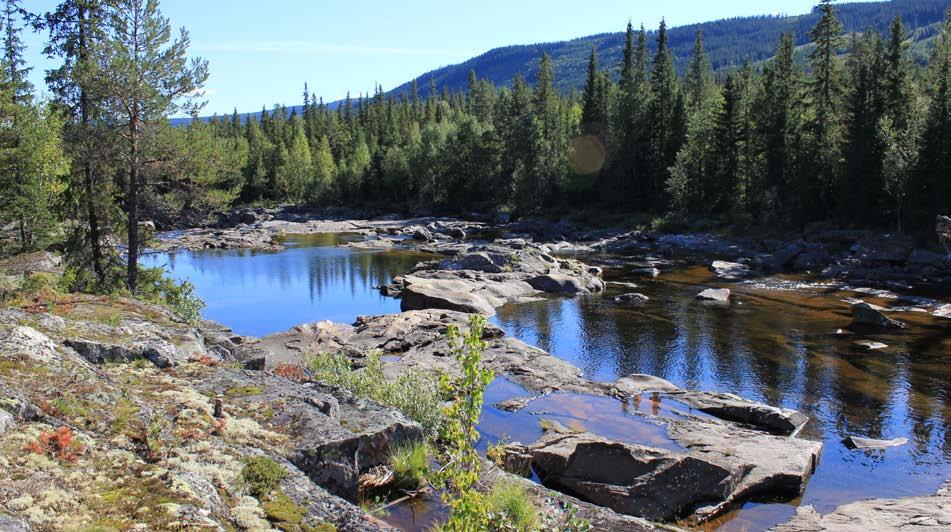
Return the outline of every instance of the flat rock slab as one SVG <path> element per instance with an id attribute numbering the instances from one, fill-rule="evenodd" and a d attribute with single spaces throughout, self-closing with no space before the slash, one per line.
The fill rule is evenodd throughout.
<path id="1" fill-rule="evenodd" d="M 887 532 L 891 531 L 912 532 L 934 532 L 951 530 L 951 497 L 946 493 L 928 497 L 914 497 L 891 499 L 874 499 L 857 502 L 841 506 L 828 514 L 819 514 L 812 505 L 799 507 L 795 517 L 787 523 L 771 528 L 771 532 Z"/>
<path id="2" fill-rule="evenodd" d="M 853 449 L 863 450 L 878 449 L 882 449 L 904 445 L 908 443 L 908 439 L 903 437 L 888 440 L 884 440 L 852 436 L 848 436 L 842 441 L 846 446 Z"/>
<path id="3" fill-rule="evenodd" d="M 888 348 L 888 345 L 883 343 L 867 340 L 862 340 L 860 341 L 853 342 L 853 346 L 860 350 L 867 351 L 867 352 L 878 351 Z"/>

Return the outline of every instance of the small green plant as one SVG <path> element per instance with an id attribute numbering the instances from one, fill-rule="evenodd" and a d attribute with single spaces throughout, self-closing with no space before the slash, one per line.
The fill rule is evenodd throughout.
<path id="1" fill-rule="evenodd" d="M 434 475 L 434 479 L 444 488 L 442 500 L 450 508 L 450 516 L 441 529 L 447 532 L 464 532 L 490 529 L 490 513 L 487 508 L 486 497 L 476 489 L 481 469 L 481 459 L 474 446 L 479 436 L 476 426 L 481 414 L 485 389 L 494 377 L 493 372 L 482 367 L 481 361 L 486 345 L 482 338 L 486 318 L 474 314 L 470 319 L 469 330 L 463 334 L 454 326 L 450 326 L 447 332 L 453 356 L 461 365 L 459 375 L 443 375 L 440 381 L 440 388 L 451 400 L 445 408 L 446 420 L 442 438 L 446 445 L 443 468 Z"/>
<path id="2" fill-rule="evenodd" d="M 539 513 L 524 486 L 514 481 L 503 481 L 494 485 L 487 498 L 487 507 L 494 525 L 491 529 L 498 530 L 504 530 L 516 532 L 529 532 L 538 528 L 539 518 Z"/>
<path id="3" fill-rule="evenodd" d="M 493 443 L 489 443 L 486 453 L 486 458 L 498 466 L 503 467 L 505 460 L 505 451 L 506 443 L 503 441 Z"/>
<path id="4" fill-rule="evenodd" d="M 379 353 L 371 351 L 366 367 L 359 369 L 354 369 L 349 358 L 343 355 L 325 354 L 308 356 L 306 363 L 315 380 L 345 389 L 357 396 L 372 399 L 382 404 L 394 407 L 421 425 L 427 437 L 434 439 L 439 435 L 444 420 L 437 381 L 427 374 L 404 373 L 393 379 L 387 377 L 384 373 L 382 360 Z"/>
<path id="5" fill-rule="evenodd" d="M 590 521 L 579 518 L 579 508 L 567 502 L 565 506 L 566 518 L 564 528 L 564 532 L 589 532 L 592 530 Z"/>
<path id="6" fill-rule="evenodd" d="M 245 397 L 263 394 L 264 390 L 261 386 L 233 386 L 224 391 L 224 395 L 227 397 Z"/>
<path id="7" fill-rule="evenodd" d="M 280 464 L 271 458 L 264 456 L 249 456 L 245 458 L 241 473 L 241 478 L 245 486 L 250 494 L 258 498 L 271 493 L 288 474 L 287 470 Z"/>
<path id="8" fill-rule="evenodd" d="M 429 472 L 428 455 L 428 446 L 423 442 L 411 442 L 395 448 L 390 454 L 389 460 L 395 479 L 395 486 L 400 489 L 415 490 L 421 486 Z"/>

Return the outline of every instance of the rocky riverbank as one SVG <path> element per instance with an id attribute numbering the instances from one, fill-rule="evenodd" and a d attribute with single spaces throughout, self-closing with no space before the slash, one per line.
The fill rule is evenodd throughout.
<path id="1" fill-rule="evenodd" d="M 406 247 L 455 255 L 473 251 L 473 245 L 490 245 L 496 248 L 483 250 L 492 253 L 504 248 L 503 253 L 529 245 L 556 256 L 579 254 L 605 254 L 615 257 L 638 257 L 639 267 L 647 273 L 660 273 L 672 259 L 707 264 L 717 259 L 736 265 L 724 273 L 725 279 L 739 279 L 779 273 L 809 273 L 821 278 L 896 290 L 906 290 L 916 286 L 941 286 L 951 282 L 951 249 L 947 248 L 951 222 L 940 216 L 936 225 L 937 240 L 945 245 L 923 246 L 910 236 L 858 230 L 844 230 L 818 224 L 780 238 L 763 238 L 744 236 L 726 237 L 711 233 L 676 234 L 653 231 L 594 228 L 563 222 L 553 223 L 534 220 L 511 222 L 504 217 L 492 219 L 482 217 L 472 221 L 444 218 L 387 216 L 363 219 L 348 213 L 330 213 L 290 207 L 271 209 L 243 209 L 221 216 L 216 228 L 200 228 L 161 234 L 154 247 L 156 251 L 247 248 L 281 249 L 280 236 L 286 234 L 349 233 L 364 235 L 364 241 L 351 244 L 356 247 L 375 249 Z"/>

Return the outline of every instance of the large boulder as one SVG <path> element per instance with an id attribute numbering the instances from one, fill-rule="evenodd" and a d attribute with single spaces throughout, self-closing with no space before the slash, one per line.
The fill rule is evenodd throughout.
<path id="1" fill-rule="evenodd" d="M 585 294 L 590 292 L 578 277 L 561 274 L 547 274 L 532 278 L 527 281 L 532 287 L 543 292 L 561 294 Z"/>
<path id="2" fill-rule="evenodd" d="M 484 297 L 476 292 L 472 284 L 461 280 L 411 278 L 403 288 L 401 294 L 401 311 L 435 308 L 480 314 L 491 316 L 495 314 L 495 307 Z"/>
<path id="3" fill-rule="evenodd" d="M 546 486 L 577 495 L 584 500 L 627 514 L 658 520 L 668 520 L 691 513 L 694 508 L 710 500 L 722 500 L 732 491 L 734 479 L 728 468 L 691 455 L 636 445 L 611 441 L 590 433 L 568 434 L 550 433 L 528 448 L 534 470 Z"/>

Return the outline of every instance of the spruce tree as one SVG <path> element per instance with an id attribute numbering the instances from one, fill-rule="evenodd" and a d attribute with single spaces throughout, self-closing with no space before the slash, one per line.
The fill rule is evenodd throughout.
<path id="1" fill-rule="evenodd" d="M 834 195 L 842 167 L 843 119 L 842 115 L 844 87 L 838 51 L 842 43 L 843 25 L 836 17 L 832 0 L 822 0 L 820 7 L 822 15 L 818 23 L 809 33 L 815 47 L 808 57 L 812 74 L 809 90 L 809 101 L 811 109 L 811 117 L 807 125 L 810 136 L 806 157 L 813 162 L 809 168 L 799 172 L 798 201 L 798 213 L 800 220 L 814 219 L 831 213 L 834 206 Z"/>
<path id="2" fill-rule="evenodd" d="M 651 80 L 651 99 L 649 107 L 650 125 L 650 156 L 649 171 L 650 179 L 646 183 L 645 197 L 651 200 L 655 207 L 663 207 L 667 205 L 667 199 L 664 194 L 669 168 L 673 166 L 683 141 L 683 101 L 674 65 L 673 55 L 668 46 L 668 38 L 666 24 L 662 19 L 658 32 L 658 47 L 652 63 Z"/>

